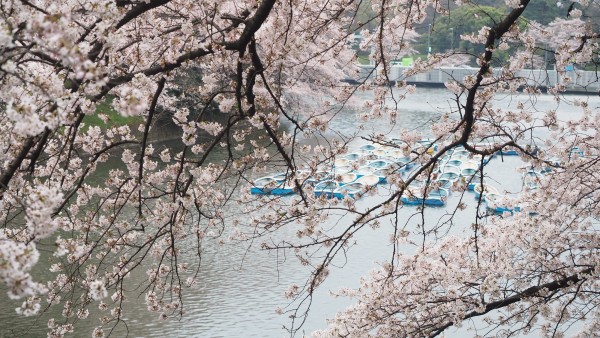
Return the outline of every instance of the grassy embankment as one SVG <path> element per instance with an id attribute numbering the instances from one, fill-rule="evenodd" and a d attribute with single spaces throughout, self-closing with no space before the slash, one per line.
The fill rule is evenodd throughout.
<path id="1" fill-rule="evenodd" d="M 126 125 L 135 126 L 143 121 L 143 117 L 140 116 L 126 117 L 117 112 L 112 106 L 113 97 L 109 96 L 104 100 L 97 105 L 95 114 L 91 115 L 86 115 L 83 120 L 86 130 L 91 126 L 98 126 L 103 130 L 110 127 Z M 108 121 L 105 123 L 99 116 L 99 114 L 104 114 L 108 116 Z"/>

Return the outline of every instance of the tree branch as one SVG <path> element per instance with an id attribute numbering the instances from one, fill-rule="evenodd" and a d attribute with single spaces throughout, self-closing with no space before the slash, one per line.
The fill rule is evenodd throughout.
<path id="1" fill-rule="evenodd" d="M 580 273 L 573 275 L 541 285 L 531 287 L 513 296 L 486 304 L 485 309 L 483 312 L 472 311 L 465 316 L 463 320 L 484 315 L 494 310 L 502 308 L 520 301 L 526 298 L 539 296 L 542 291 L 550 292 L 562 289 L 586 280 L 582 275 L 590 275 L 595 269 L 591 267 L 580 272 Z M 429 337 L 436 337 L 446 329 L 454 324 L 454 322 L 447 322 L 442 326 L 435 330 Z"/>
<path id="2" fill-rule="evenodd" d="M 117 30 L 132 20 L 144 13 L 150 10 L 168 3 L 172 0 L 152 0 L 149 2 L 142 2 L 138 4 L 125 14 L 125 16 L 117 23 L 115 27 Z"/>
<path id="3" fill-rule="evenodd" d="M 3 195 L 4 191 L 8 188 L 10 181 L 20 166 L 22 162 L 26 157 L 34 144 L 34 137 L 28 137 L 22 147 L 18 154 L 9 165 L 4 173 L 0 177 L 0 200 L 3 199 Z"/>
<path id="4" fill-rule="evenodd" d="M 140 184 L 140 187 L 138 191 L 138 196 L 139 200 L 138 207 L 138 214 L 140 218 L 142 215 L 142 197 L 141 186 L 143 171 L 144 160 L 148 134 L 152 120 L 156 107 L 158 99 L 164 88 L 165 82 L 166 82 L 165 78 L 161 78 L 158 83 L 158 86 L 152 100 L 151 105 L 149 109 L 148 116 L 144 128 L 140 152 L 140 159 L 138 175 L 138 184 Z"/>
<path id="5" fill-rule="evenodd" d="M 460 140 L 463 145 L 466 144 L 472 131 L 475 118 L 474 117 L 474 104 L 477 91 L 481 85 L 484 75 L 488 73 L 490 69 L 490 63 L 493 53 L 495 41 L 503 36 L 518 19 L 522 15 L 530 0 L 521 0 L 521 6 L 511 11 L 503 21 L 497 24 L 489 31 L 485 46 L 484 58 L 481 66 L 477 74 L 476 81 L 474 85 L 469 89 L 466 102 L 464 108 L 464 115 L 465 127 Z"/>

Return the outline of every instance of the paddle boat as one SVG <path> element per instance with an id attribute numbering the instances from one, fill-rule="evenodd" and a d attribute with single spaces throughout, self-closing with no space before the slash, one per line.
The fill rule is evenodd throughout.
<path id="1" fill-rule="evenodd" d="M 473 159 L 469 159 L 462 162 L 461 168 L 468 168 L 479 169 L 481 165 L 480 159 L 478 160 Z"/>
<path id="2" fill-rule="evenodd" d="M 315 185 L 314 189 L 314 193 L 316 197 L 318 197 L 322 195 L 324 195 L 328 198 L 332 198 L 333 196 L 333 192 L 339 187 L 340 187 L 339 183 L 333 180 L 323 180 L 325 181 L 321 181 Z"/>
<path id="3" fill-rule="evenodd" d="M 491 150 L 499 144 L 497 144 L 489 142 L 479 142 L 479 143 L 472 144 L 474 148 L 481 151 L 486 151 Z M 494 153 L 490 155 L 487 155 L 488 160 L 496 156 L 496 153 Z"/>
<path id="4" fill-rule="evenodd" d="M 455 172 L 449 171 L 443 173 L 437 178 L 442 179 L 446 179 L 453 182 L 457 181 L 460 177 L 460 174 Z"/>
<path id="5" fill-rule="evenodd" d="M 406 172 L 408 168 L 408 164 L 404 162 L 401 160 L 394 159 L 392 163 L 393 163 L 392 166 L 396 168 L 397 168 L 398 171 L 402 171 Z"/>
<path id="6" fill-rule="evenodd" d="M 452 157 L 460 160 L 467 159 L 471 156 L 471 153 L 463 148 L 464 149 L 457 149 L 452 153 Z"/>
<path id="7" fill-rule="evenodd" d="M 317 179 L 312 176 L 310 176 L 301 181 L 302 186 L 312 186 L 314 187 L 320 180 Z"/>
<path id="8" fill-rule="evenodd" d="M 523 174 L 523 180 L 524 186 L 528 187 L 530 189 L 536 189 L 539 187 L 541 179 L 543 178 L 543 174 L 533 170 L 529 170 Z"/>
<path id="9" fill-rule="evenodd" d="M 450 189 L 442 188 L 433 188 L 429 194 L 430 195 L 438 195 L 442 197 L 447 198 L 448 197 L 450 193 Z"/>
<path id="10" fill-rule="evenodd" d="M 390 169 L 380 169 L 373 171 L 372 175 L 379 177 L 379 183 L 387 183 L 387 177 L 389 172 L 388 170 Z"/>
<path id="11" fill-rule="evenodd" d="M 478 172 L 479 168 L 479 164 L 475 161 L 471 160 L 464 162 L 463 163 L 460 168 L 461 168 L 461 176 L 465 177 L 469 177 L 474 175 Z"/>
<path id="12" fill-rule="evenodd" d="M 285 173 L 278 173 L 268 176 L 278 181 L 279 182 L 283 182 L 288 178 L 288 174 L 284 172 Z"/>
<path id="13" fill-rule="evenodd" d="M 336 179 L 340 185 L 345 185 L 355 181 L 358 177 L 356 173 L 350 172 L 348 172 L 337 176 Z"/>
<path id="14" fill-rule="evenodd" d="M 309 170 L 302 169 L 296 171 L 296 177 L 302 186 L 314 186 L 319 180 L 314 177 Z"/>
<path id="15" fill-rule="evenodd" d="M 361 157 L 362 155 L 358 153 L 349 153 L 342 157 L 350 161 L 358 161 Z"/>
<path id="16" fill-rule="evenodd" d="M 359 148 L 363 153 L 366 152 L 370 153 L 374 151 L 375 149 L 380 148 L 372 144 L 365 144 Z"/>
<path id="17" fill-rule="evenodd" d="M 269 194 L 271 190 L 279 184 L 279 182 L 273 178 L 271 177 L 265 177 L 257 179 L 253 182 L 253 185 L 249 191 L 253 194 L 260 194 L 262 195 Z"/>
<path id="18" fill-rule="evenodd" d="M 360 177 L 355 182 L 360 183 L 366 186 L 374 186 L 380 183 L 381 183 L 381 177 L 376 175 L 371 174 L 367 174 Z"/>
<path id="19" fill-rule="evenodd" d="M 337 188 L 333 191 L 333 196 L 339 199 L 345 198 L 346 196 L 355 199 L 359 197 L 361 193 L 365 190 L 365 185 L 359 182 L 351 182 L 353 183 L 346 184 Z"/>
<path id="20" fill-rule="evenodd" d="M 407 171 L 413 168 L 416 164 L 413 159 L 412 159 L 409 157 L 403 156 L 405 157 L 400 157 L 395 159 L 395 162 L 398 163 L 403 163 L 404 165 L 404 170 Z"/>
<path id="21" fill-rule="evenodd" d="M 388 150 L 385 155 L 394 159 L 399 159 L 405 157 L 405 152 L 399 149 L 391 149 L 393 150 Z"/>
<path id="22" fill-rule="evenodd" d="M 409 187 L 405 193 L 401 198 L 402 202 L 407 205 L 420 205 L 437 206 L 441 206 L 445 205 L 447 193 L 446 191 L 439 189 L 434 189 L 428 193 L 424 198 L 417 187 Z"/>
<path id="23" fill-rule="evenodd" d="M 373 174 L 373 172 L 377 170 L 376 168 L 367 165 L 359 167 L 356 171 L 355 171 L 359 178 L 366 175 Z"/>
<path id="24" fill-rule="evenodd" d="M 544 174 L 552 171 L 556 168 L 560 167 L 561 163 L 560 159 L 553 157 L 548 160 L 549 164 L 544 167 L 540 170 L 540 173 Z"/>
<path id="25" fill-rule="evenodd" d="M 373 154 L 379 157 L 381 157 L 386 156 L 387 150 L 382 147 L 377 149 L 376 149 L 372 151 Z"/>
<path id="26" fill-rule="evenodd" d="M 270 192 L 271 195 L 287 195 L 295 193 L 294 189 L 295 185 L 291 182 L 280 182 L 281 185 L 277 187 Z"/>
<path id="27" fill-rule="evenodd" d="M 404 193 L 401 198 L 402 203 L 408 205 L 422 205 L 423 203 L 423 199 L 422 195 L 417 187 L 413 187 L 409 186 L 404 192 Z"/>
<path id="28" fill-rule="evenodd" d="M 408 146 L 407 142 L 401 139 L 397 138 L 391 138 L 390 141 L 391 143 L 402 146 L 402 145 L 407 146 Z"/>
<path id="29" fill-rule="evenodd" d="M 440 173 L 454 173 L 458 175 L 460 175 L 461 171 L 460 167 L 455 166 L 451 165 L 446 165 L 440 168 Z"/>
<path id="30" fill-rule="evenodd" d="M 467 190 L 471 191 L 475 191 L 474 190 L 476 186 L 481 184 L 481 177 L 478 175 L 472 175 L 467 181 Z"/>
<path id="31" fill-rule="evenodd" d="M 585 157 L 585 153 L 578 147 L 573 147 L 569 152 L 570 156 L 573 155 L 580 157 Z"/>
<path id="32" fill-rule="evenodd" d="M 370 161 L 376 160 L 380 158 L 376 155 L 372 153 L 365 153 L 367 154 L 363 154 L 360 160 L 364 160 L 365 162 Z"/>
<path id="33" fill-rule="evenodd" d="M 393 162 L 383 159 L 377 159 L 379 160 L 374 160 L 369 162 L 367 165 L 376 169 L 385 169 L 389 168 L 393 166 Z"/>
<path id="34" fill-rule="evenodd" d="M 461 166 L 463 163 L 463 161 L 459 159 L 452 157 L 445 163 L 446 166 L 450 166 L 461 167 Z"/>
<path id="35" fill-rule="evenodd" d="M 507 149 L 502 149 L 497 152 L 499 155 L 506 156 L 518 156 L 519 154 L 518 150 L 513 148 L 505 148 Z"/>
<path id="36" fill-rule="evenodd" d="M 453 186 L 453 184 L 455 183 L 447 179 L 437 179 L 433 182 L 434 186 L 444 189 L 450 192 Z"/>
<path id="37" fill-rule="evenodd" d="M 484 198 L 486 196 L 485 195 L 490 193 L 498 195 L 500 194 L 498 190 L 498 189 L 493 186 L 480 182 L 480 184 L 476 185 L 474 188 L 475 196 L 478 200 L 483 193 Z"/>
<path id="38" fill-rule="evenodd" d="M 334 162 L 334 167 L 342 167 L 349 166 L 350 162 L 350 160 L 342 157 L 343 158 L 336 158 Z"/>
<path id="39" fill-rule="evenodd" d="M 507 198 L 503 195 L 494 193 L 487 193 L 484 197 L 484 201 L 486 205 L 486 209 L 494 212 L 495 213 L 503 213 L 507 212 L 512 213 L 521 211 L 521 206 L 510 207 L 501 203 L 501 202 Z"/>
<path id="40" fill-rule="evenodd" d="M 417 144 L 426 149 L 426 151 L 428 154 L 432 154 L 434 152 L 438 150 L 438 146 L 432 141 L 428 139 L 424 139 L 417 141 Z"/>
<path id="41" fill-rule="evenodd" d="M 434 189 L 427 193 L 424 202 L 425 205 L 436 206 L 441 206 L 445 205 L 445 202 L 448 195 L 448 192 L 444 189 Z"/>
<path id="42" fill-rule="evenodd" d="M 480 166 L 481 165 L 483 156 L 478 154 L 476 154 L 470 159 L 469 159 L 470 161 L 475 162 Z M 485 157 L 485 158 L 483 161 L 483 165 L 487 165 L 489 162 L 495 155 L 492 154 Z"/>
<path id="43" fill-rule="evenodd" d="M 294 186 L 291 184 L 284 181 L 279 181 L 271 176 L 256 179 L 253 183 L 254 183 L 250 190 L 251 194 L 266 195 L 286 195 L 294 193 Z"/>
<path id="44" fill-rule="evenodd" d="M 438 159 L 439 161 L 444 163 L 451 159 L 452 157 L 452 151 L 450 150 L 445 153 Z"/>
<path id="45" fill-rule="evenodd" d="M 353 170 L 351 166 L 342 166 L 338 167 L 334 167 L 331 171 L 331 175 L 340 175 L 351 172 Z"/>
<path id="46" fill-rule="evenodd" d="M 476 174 L 478 170 L 473 168 L 463 168 L 465 169 L 461 169 L 461 171 L 460 175 L 463 177 L 470 177 Z"/>

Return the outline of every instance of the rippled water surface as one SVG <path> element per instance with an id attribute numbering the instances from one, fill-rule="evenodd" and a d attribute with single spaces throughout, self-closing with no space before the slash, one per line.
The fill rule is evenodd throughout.
<path id="1" fill-rule="evenodd" d="M 198 286 L 185 293 L 184 304 L 187 313 L 182 319 L 172 318 L 166 321 L 159 321 L 156 314 L 146 311 L 143 296 L 137 297 L 135 292 L 130 292 L 126 307 L 128 329 L 130 337 L 283 337 L 289 335 L 283 327 L 290 325 L 291 321 L 287 316 L 276 315 L 275 308 L 288 305 L 283 293 L 291 283 L 304 283 L 310 271 L 297 263 L 293 257 L 286 257 L 286 253 L 261 251 L 255 247 L 243 248 L 239 246 L 207 244 L 203 249 L 201 270 Z M 301 332 L 307 334 L 326 325 L 326 319 L 334 316 L 335 312 L 350 304 L 350 300 L 331 297 L 328 292 L 344 287 L 357 287 L 359 277 L 366 274 L 380 262 L 390 258 L 392 248 L 390 244 L 391 225 L 384 222 L 378 230 L 365 229 L 355 238 L 356 244 L 347 254 L 339 257 L 336 263 L 339 268 L 332 268 L 330 277 L 318 290 L 311 307 L 311 311 Z M 400 128 L 425 130 L 431 121 L 436 119 L 448 106 L 448 92 L 440 89 L 425 89 L 398 104 L 399 113 L 396 126 L 392 126 L 387 119 L 371 122 L 362 133 L 367 135 L 373 132 L 389 133 L 395 138 L 394 131 Z M 20 303 L 7 300 L 5 290 L 0 290 L 0 337 L 41 337 L 46 335 L 47 316 L 34 321 L 17 316 L 13 309 Z M 495 158 L 488 167 L 491 175 L 506 191 L 517 193 L 521 188 L 521 176 L 513 169 L 521 164 L 517 157 Z M 464 195 L 462 200 L 470 206 L 466 211 L 457 213 L 451 232 L 459 234 L 472 223 L 475 202 L 472 195 Z M 563 104 L 557 106 L 552 97 L 543 95 L 536 103 L 538 110 L 557 109 L 563 118 L 571 118 L 578 115 L 573 107 Z M 353 113 L 348 113 L 331 121 L 330 128 L 348 134 L 355 132 L 359 121 Z M 447 208 L 432 208 L 426 212 L 427 224 L 433 224 L 441 219 L 448 219 L 447 212 L 460 201 L 461 196 L 451 196 Z M 78 332 L 75 336 L 87 337 L 91 335 L 92 328 L 98 325 L 98 313 L 92 313 L 87 321 L 77 324 Z M 379 190 L 379 195 L 365 198 L 358 202 L 360 208 L 373 205 L 390 193 L 383 185 Z M 401 222 L 406 222 L 408 230 L 417 221 L 414 207 L 400 210 Z M 516 99 L 499 96 L 496 105 L 500 107 L 514 106 Z M 295 229 L 290 228 L 273 240 L 294 236 Z M 331 223 L 323 226 L 335 227 L 340 218 L 345 219 L 343 215 L 331 217 Z M 142 272 L 131 277 L 132 284 L 146 277 Z M 119 326 L 114 336 L 124 336 L 126 332 L 124 326 Z M 595 96 L 589 105 L 598 110 L 599 101 Z M 47 258 L 40 260 L 40 268 L 47 262 Z M 41 270 L 38 274 L 42 279 L 45 274 Z M 369 98 L 369 93 L 360 95 Z M 572 95 L 569 100 L 579 98 Z"/>

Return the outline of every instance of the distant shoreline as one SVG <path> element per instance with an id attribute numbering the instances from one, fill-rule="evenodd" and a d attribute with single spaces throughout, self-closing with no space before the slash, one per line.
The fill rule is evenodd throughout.
<path id="1" fill-rule="evenodd" d="M 479 68 L 465 67 L 443 67 L 406 77 L 403 74 L 412 67 L 397 65 L 390 65 L 388 77 L 390 85 L 395 85 L 397 81 L 403 81 L 408 84 L 414 85 L 424 88 L 444 88 L 446 82 L 466 77 L 477 72 Z M 561 94 L 594 95 L 600 95 L 600 82 L 595 71 L 572 70 L 565 72 L 569 80 L 563 84 L 565 87 L 565 91 L 561 91 Z M 525 69 L 515 72 L 514 76 L 526 80 L 527 84 L 519 88 L 520 92 L 527 86 L 538 88 L 544 93 L 548 93 L 548 88 L 561 84 L 561 80 L 559 72 L 555 70 L 529 69 Z M 375 75 L 379 70 L 372 65 L 359 65 L 361 72 L 358 78 L 354 79 L 347 78 L 340 81 L 358 86 Z M 494 69 L 493 72 L 501 72 L 501 69 Z"/>

